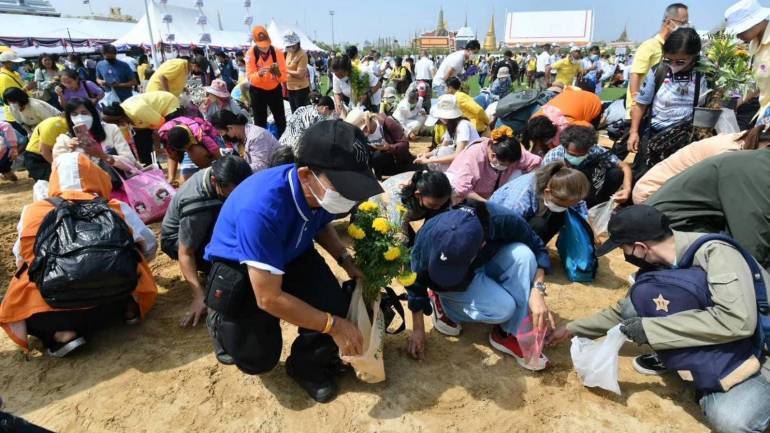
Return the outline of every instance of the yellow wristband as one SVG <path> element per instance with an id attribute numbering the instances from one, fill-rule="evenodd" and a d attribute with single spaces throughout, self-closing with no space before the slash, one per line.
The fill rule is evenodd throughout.
<path id="1" fill-rule="evenodd" d="M 323 330 L 322 331 L 323 334 L 327 334 L 330 332 L 333 327 L 334 323 L 334 318 L 331 314 L 327 312 L 326 315 L 327 315 L 327 319 L 326 324 Z"/>

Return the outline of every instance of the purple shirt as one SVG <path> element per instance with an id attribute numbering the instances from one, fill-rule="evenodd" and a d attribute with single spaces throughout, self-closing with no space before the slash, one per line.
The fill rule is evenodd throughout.
<path id="1" fill-rule="evenodd" d="M 73 91 L 67 88 L 64 89 L 62 94 L 65 102 L 66 103 L 75 98 L 91 99 L 95 98 L 100 99 L 104 96 L 104 91 L 96 84 L 90 81 L 81 81 L 78 89 Z"/>

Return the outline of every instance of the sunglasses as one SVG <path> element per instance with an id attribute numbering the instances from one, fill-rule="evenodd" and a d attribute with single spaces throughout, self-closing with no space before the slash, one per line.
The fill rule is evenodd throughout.
<path id="1" fill-rule="evenodd" d="M 691 62 L 692 61 L 691 59 L 681 60 L 683 59 L 677 60 L 673 60 L 665 58 L 664 57 L 663 61 L 668 64 L 674 66 L 685 66 Z"/>

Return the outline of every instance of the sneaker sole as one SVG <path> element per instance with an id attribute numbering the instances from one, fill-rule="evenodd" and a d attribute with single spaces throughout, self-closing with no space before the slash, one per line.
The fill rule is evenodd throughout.
<path id="1" fill-rule="evenodd" d="M 546 368 L 548 363 L 548 359 L 543 355 L 541 355 L 541 359 L 545 359 L 544 360 L 542 367 L 534 366 L 527 363 L 524 358 L 522 358 L 515 354 L 508 348 L 496 342 L 490 334 L 489 339 L 490 345 L 495 349 L 501 352 L 509 355 L 514 358 L 519 366 L 527 370 L 532 371 L 540 371 Z"/>
<path id="2" fill-rule="evenodd" d="M 85 345 L 86 341 L 83 337 L 79 337 L 72 340 L 54 352 L 47 350 L 47 354 L 52 357 L 58 358 L 62 358 L 66 356 L 81 346 Z"/>
<path id="3" fill-rule="evenodd" d="M 668 370 L 661 371 L 648 369 L 644 367 L 637 363 L 635 358 L 632 363 L 634 369 L 637 373 L 648 376 L 660 376 L 668 372 Z"/>

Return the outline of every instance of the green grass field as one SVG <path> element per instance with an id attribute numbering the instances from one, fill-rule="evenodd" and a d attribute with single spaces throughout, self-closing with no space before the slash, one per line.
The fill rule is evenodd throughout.
<path id="1" fill-rule="evenodd" d="M 626 88 L 612 87 L 605 88 L 600 96 L 603 101 L 609 101 L 619 99 L 625 96 Z M 480 89 L 477 77 L 473 77 L 469 82 L 470 90 L 470 95 L 474 97 L 480 93 Z M 327 76 L 323 76 L 321 79 L 321 90 L 322 94 L 325 94 L 329 87 L 329 81 Z M 518 83 L 514 83 L 514 91 L 525 89 L 527 87 Z"/>

